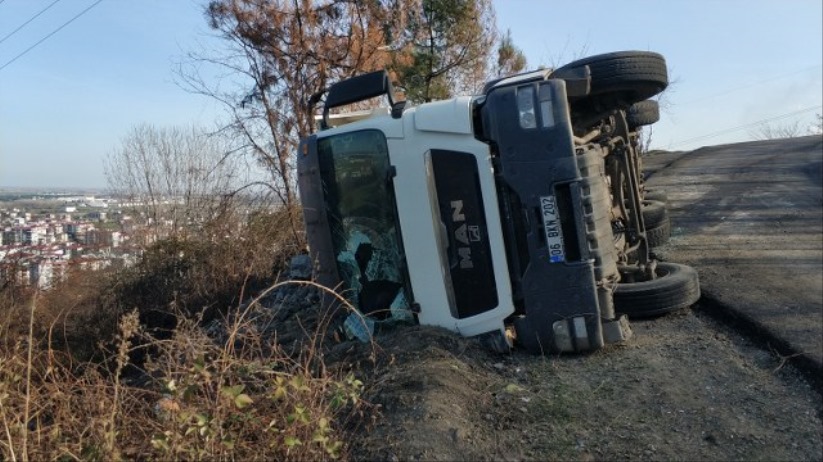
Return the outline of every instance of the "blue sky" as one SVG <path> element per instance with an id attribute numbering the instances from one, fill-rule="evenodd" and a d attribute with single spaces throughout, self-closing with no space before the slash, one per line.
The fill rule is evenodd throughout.
<path id="1" fill-rule="evenodd" d="M 102 0 L 60 0 L 12 36 L 5 37 L 55 0 L 0 0 L 0 186 L 104 187 L 103 159 L 133 126 L 146 122 L 160 126 L 198 124 L 209 125 L 220 115 L 219 108 L 205 97 L 188 94 L 175 84 L 172 66 L 186 51 L 220 43 L 210 40 L 199 0 Z M 749 140 L 755 123 L 811 125 L 823 102 L 823 3 L 819 0 L 660 0 L 593 1 L 494 0 L 499 30 L 510 29 L 516 44 L 526 53 L 530 66 L 562 64 L 581 56 L 621 50 L 648 50 L 662 53 L 667 59 L 672 82 L 661 121 L 653 127 L 652 147 L 682 149 Z M 91 5 L 89 11 L 19 58 L 14 58 Z"/>

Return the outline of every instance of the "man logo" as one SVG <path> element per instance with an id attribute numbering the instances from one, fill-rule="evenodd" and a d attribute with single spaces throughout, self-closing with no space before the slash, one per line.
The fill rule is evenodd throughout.
<path id="1" fill-rule="evenodd" d="M 463 223 L 455 229 L 454 234 L 455 240 L 464 245 L 458 247 L 457 251 L 459 258 L 459 265 L 461 269 L 470 269 L 474 268 L 471 252 L 469 237 L 471 236 L 473 242 L 476 234 L 479 241 L 479 230 L 477 226 L 467 226 L 465 216 L 463 212 L 463 200 L 450 201 L 452 212 L 452 219 L 455 224 Z"/>
<path id="2" fill-rule="evenodd" d="M 474 225 L 472 226 L 468 226 L 468 230 L 469 240 L 473 242 L 479 242 L 481 239 L 480 231 L 479 226 Z"/>

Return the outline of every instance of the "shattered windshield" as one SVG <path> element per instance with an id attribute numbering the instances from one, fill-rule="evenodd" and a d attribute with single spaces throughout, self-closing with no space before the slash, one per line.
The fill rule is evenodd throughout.
<path id="1" fill-rule="evenodd" d="M 344 284 L 346 298 L 363 313 L 377 319 L 410 319 L 405 259 L 399 232 L 388 150 L 384 135 L 378 130 L 366 130 L 318 139 L 318 155 L 327 211 L 338 272 Z"/>

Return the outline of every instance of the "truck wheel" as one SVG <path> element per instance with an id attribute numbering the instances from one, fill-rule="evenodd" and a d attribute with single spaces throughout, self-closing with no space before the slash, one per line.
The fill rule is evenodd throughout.
<path id="1" fill-rule="evenodd" d="M 646 230 L 658 227 L 669 220 L 665 203 L 651 200 L 642 200 L 642 209 L 641 209 Z"/>
<path id="2" fill-rule="evenodd" d="M 642 211 L 646 233 L 647 242 L 649 247 L 659 247 L 667 242 L 671 234 L 671 224 L 665 203 L 656 201 L 646 200 L 642 201 L 643 206 Z"/>
<path id="3" fill-rule="evenodd" d="M 668 200 L 667 193 L 663 190 L 654 189 L 650 190 L 644 190 L 643 197 L 644 200 L 660 202 L 667 204 Z"/>
<path id="4" fill-rule="evenodd" d="M 667 215 L 665 220 L 657 226 L 653 228 L 647 228 L 646 233 L 646 237 L 648 245 L 651 248 L 662 246 L 668 241 L 671 235 L 671 222 Z"/>
<path id="5" fill-rule="evenodd" d="M 691 306 L 699 300 L 700 296 L 699 282 L 697 272 L 689 266 L 665 262 L 658 262 L 655 273 L 657 277 L 653 280 L 629 283 L 619 283 L 614 293 L 614 303 L 616 312 L 627 315 L 631 318 L 653 317 L 679 310 Z"/>
<path id="6" fill-rule="evenodd" d="M 609 94 L 616 95 L 621 102 L 628 105 L 645 100 L 663 91 L 668 86 L 668 78 L 667 69 L 664 57 L 658 53 L 638 51 L 623 51 L 592 56 L 575 61 L 559 68 L 554 72 L 569 71 L 588 65 L 591 73 L 591 87 L 590 96 Z"/>
<path id="7" fill-rule="evenodd" d="M 626 112 L 626 120 L 630 130 L 634 131 L 634 130 L 639 127 L 653 124 L 660 120 L 659 107 L 658 102 L 653 100 L 645 100 L 633 104 Z"/>

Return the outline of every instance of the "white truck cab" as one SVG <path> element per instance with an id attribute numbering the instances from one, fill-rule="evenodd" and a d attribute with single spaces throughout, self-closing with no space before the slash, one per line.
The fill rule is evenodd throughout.
<path id="1" fill-rule="evenodd" d="M 576 147 L 572 130 L 567 91 L 587 93 L 587 75 L 554 78 L 550 71 L 539 71 L 490 83 L 481 96 L 456 98 L 408 108 L 392 101 L 393 90 L 385 72 L 367 74 L 335 84 L 327 95 L 320 131 L 302 140 L 298 157 L 298 178 L 310 250 L 318 283 L 338 290 L 369 321 L 414 318 L 422 324 L 441 326 L 466 336 L 483 336 L 496 350 L 508 350 L 513 336 L 531 352 L 590 351 L 632 335 L 625 318 L 616 316 L 611 297 L 619 277 L 610 222 L 611 202 L 603 165 L 604 152 L 596 146 Z M 329 116 L 329 109 L 386 94 L 392 108 L 345 116 Z"/>
<path id="2" fill-rule="evenodd" d="M 466 336 L 491 334 L 500 339 L 505 338 L 505 321 L 514 311 L 489 148 L 473 136 L 471 113 L 472 97 L 463 97 L 409 108 L 400 118 L 393 118 L 387 111 L 362 113 L 363 118 L 319 133 L 315 136 L 317 163 L 310 171 L 320 173 L 323 203 L 311 204 L 307 185 L 301 190 L 307 223 L 315 223 L 324 214 L 332 244 L 329 255 L 314 255 L 320 273 L 327 271 L 329 278 L 343 283 L 343 295 L 364 314 L 381 319 L 394 315 L 403 318 L 403 310 L 414 313 L 421 324 L 442 326 Z M 309 175 L 308 170 L 301 169 L 301 176 Z M 304 149 L 307 158 L 312 148 Z"/>

